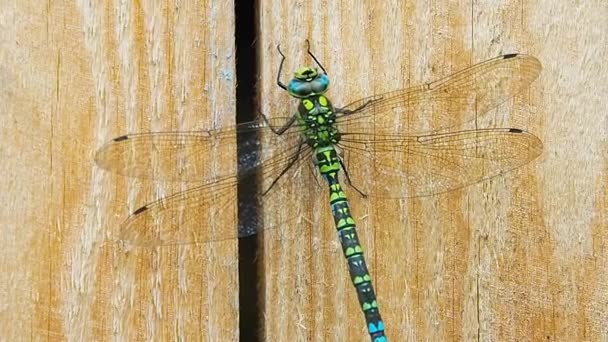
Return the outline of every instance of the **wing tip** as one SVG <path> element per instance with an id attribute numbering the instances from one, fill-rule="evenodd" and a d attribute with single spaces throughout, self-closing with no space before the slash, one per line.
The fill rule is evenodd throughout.
<path id="1" fill-rule="evenodd" d="M 508 59 L 513 58 L 519 56 L 519 54 L 517 53 L 510 53 L 512 54 L 507 54 L 503 55 L 503 59 Z"/>
<path id="2" fill-rule="evenodd" d="M 148 206 L 145 205 L 141 207 L 136 210 L 132 213 L 132 216 L 136 216 L 139 215 L 145 211 L 149 209 Z"/>
<path id="3" fill-rule="evenodd" d="M 523 133 L 523 130 L 521 129 L 515 128 L 511 128 L 510 127 L 509 132 L 514 133 L 519 133 L 519 134 Z"/>
<path id="4" fill-rule="evenodd" d="M 117 137 L 113 139 L 114 142 L 118 142 L 123 141 L 129 139 L 128 136 L 129 135 L 123 135 L 118 137 Z"/>

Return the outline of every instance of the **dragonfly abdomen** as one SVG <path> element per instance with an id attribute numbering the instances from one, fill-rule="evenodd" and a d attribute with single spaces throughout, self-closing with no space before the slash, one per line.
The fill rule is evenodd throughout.
<path id="1" fill-rule="evenodd" d="M 357 235 L 355 222 L 350 210 L 347 198 L 338 179 L 338 175 L 341 168 L 341 164 L 335 148 L 331 145 L 315 149 L 315 160 L 320 172 L 328 183 L 330 192 L 330 202 L 332 213 L 344 256 L 347 260 L 351 280 L 357 292 L 358 299 L 366 320 L 367 327 L 372 341 L 377 342 L 383 342 L 387 341 L 384 331 L 384 325 L 379 312 L 376 296 L 372 285 L 371 278 L 364 257 L 363 251 Z"/>

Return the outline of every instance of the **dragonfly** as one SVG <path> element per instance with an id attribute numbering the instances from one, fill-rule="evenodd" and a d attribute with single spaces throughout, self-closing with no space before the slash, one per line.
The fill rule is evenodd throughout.
<path id="1" fill-rule="evenodd" d="M 289 230 L 290 224 L 267 225 L 258 217 L 248 218 L 248 224 L 239 224 L 234 220 L 217 224 L 225 211 L 235 209 L 237 183 L 258 182 L 253 201 L 260 207 L 289 198 L 296 206 L 298 199 L 290 192 L 294 183 L 300 193 L 311 192 L 318 186 L 304 176 L 310 169 L 327 184 L 332 216 L 371 341 L 378 342 L 387 341 L 384 325 L 345 188 L 363 197 L 408 198 L 440 194 L 481 182 L 527 164 L 542 153 L 543 144 L 535 135 L 518 128 L 463 128 L 466 123 L 479 119 L 526 89 L 539 76 L 542 66 L 536 57 L 523 54 L 507 54 L 485 61 L 433 82 L 359 99 L 342 107 L 334 106 L 326 95 L 330 82 L 328 73 L 307 45 L 307 52 L 317 65 L 297 68 L 287 85 L 280 80 L 286 57 L 277 46 L 281 59 L 276 78 L 277 85 L 298 101 L 297 111 L 289 117 L 268 117 L 261 113 L 256 120 L 218 129 L 198 131 L 149 132 L 125 135 L 113 139 L 98 150 L 94 159 L 100 167 L 127 177 L 200 182 L 196 186 L 145 205 L 133 212 L 120 228 L 119 239 L 135 245 L 150 246 L 206 243 L 214 241 L 247 237 L 271 228 Z M 234 156 L 235 163 L 223 163 L 221 156 Z"/>

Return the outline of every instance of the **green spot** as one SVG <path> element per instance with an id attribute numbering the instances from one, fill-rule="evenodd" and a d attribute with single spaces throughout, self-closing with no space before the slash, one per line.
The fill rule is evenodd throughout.
<path id="1" fill-rule="evenodd" d="M 353 284 L 356 285 L 360 284 L 360 283 L 364 282 L 363 278 L 359 276 L 356 276 L 353 280 Z"/>
<path id="2" fill-rule="evenodd" d="M 320 104 L 325 107 L 328 103 L 327 98 L 323 96 L 319 96 L 319 98 L 318 99 Z"/>
<path id="3" fill-rule="evenodd" d="M 339 196 L 337 193 L 332 192 L 330 195 L 330 201 L 332 202 L 341 198 Z"/>
<path id="4" fill-rule="evenodd" d="M 355 246 L 355 251 L 358 253 L 363 253 L 362 247 L 360 245 L 356 245 L 358 246 Z"/>
<path id="5" fill-rule="evenodd" d="M 322 165 L 321 167 L 320 165 L 320 172 L 323 173 L 328 173 L 333 170 L 332 169 L 330 166 L 326 165 Z"/>
<path id="6" fill-rule="evenodd" d="M 302 102 L 304 106 L 307 110 L 312 110 L 310 109 L 314 108 L 314 104 L 309 100 L 308 99 L 304 99 Z"/>
<path id="7" fill-rule="evenodd" d="M 370 278 L 369 274 L 365 274 L 363 277 L 364 280 L 369 282 L 370 280 L 371 282 L 371 276 Z"/>
<path id="8" fill-rule="evenodd" d="M 367 303 L 363 303 L 362 307 L 363 311 L 367 311 L 367 310 L 371 309 L 371 308 L 370 304 L 366 302 Z"/>
<path id="9" fill-rule="evenodd" d="M 345 252 L 344 252 L 347 257 L 352 255 L 353 253 L 354 255 L 354 251 L 353 249 L 349 247 L 349 248 L 346 249 Z"/>

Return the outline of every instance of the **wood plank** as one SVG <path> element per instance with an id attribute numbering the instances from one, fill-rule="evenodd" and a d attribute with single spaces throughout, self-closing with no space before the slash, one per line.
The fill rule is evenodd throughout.
<path id="1" fill-rule="evenodd" d="M 522 52 L 537 56 L 545 66 L 539 80 L 513 104 L 523 113 L 495 114 L 479 125 L 514 125 L 531 131 L 544 141 L 545 153 L 528 166 L 477 185 L 438 196 L 409 200 L 363 199 L 348 191 L 390 340 L 606 340 L 608 292 L 608 190 L 606 99 L 608 84 L 605 62 L 608 56 L 608 5 L 602 2 L 504 1 L 477 2 L 423 1 L 398 2 L 278 1 L 260 1 L 260 88 L 262 110 L 273 117 L 291 115 L 295 103 L 274 84 L 279 58 L 275 48 L 279 42 L 287 56 L 284 81 L 297 66 L 312 63 L 305 53 L 305 38 L 328 71 L 333 85 L 328 95 L 337 106 L 370 95 L 431 81 L 502 53 Z M 134 250 L 104 243 L 126 217 L 126 213 L 151 200 L 192 185 L 130 180 L 106 173 L 93 165 L 93 152 L 111 137 L 135 131 L 214 128 L 233 124 L 234 84 L 233 3 L 174 2 L 107 4 L 18 2 L 2 3 L 0 51 L 0 112 L 4 114 L 0 130 L 2 204 L 0 208 L 0 331 L 7 340 L 197 339 L 238 340 L 236 241 L 228 241 L 195 247 Z M 309 178 L 265 208 L 268 227 L 275 227 L 264 234 L 264 333 L 267 341 L 302 340 L 369 341 L 334 230 L 323 184 Z M 372 181 L 373 167 L 351 166 Z M 227 215 L 221 224 L 232 224 L 235 216 Z"/>
<path id="2" fill-rule="evenodd" d="M 6 340 L 105 340 L 112 339 L 137 340 L 238 340 L 238 268 L 235 240 L 214 244 L 156 249 L 133 249 L 108 242 L 129 212 L 149 201 L 191 186 L 186 184 L 127 179 L 102 170 L 93 163 L 94 152 L 106 141 L 118 135 L 140 131 L 209 129 L 234 124 L 235 102 L 234 10 L 232 2 L 91 2 L 69 3 L 22 1 L 2 4 L 1 77 L 3 176 L 1 245 L 2 309 L 0 313 L 0 331 Z M 217 224 L 234 224 L 235 214 L 231 208 Z M 234 156 L 222 155 L 217 161 L 228 167 L 234 165 Z"/>
<path id="3" fill-rule="evenodd" d="M 431 197 L 402 200 L 362 199 L 350 190 L 351 201 L 390 340 L 605 340 L 606 312 L 600 309 L 607 301 L 606 254 L 606 115 L 606 66 L 601 64 L 608 52 L 605 35 L 607 6 L 601 3 L 493 1 L 489 2 L 419 1 L 362 1 L 349 3 L 337 1 L 260 1 L 260 58 L 262 111 L 270 116 L 285 117 L 295 112 L 295 101 L 274 84 L 280 58 L 275 48 L 278 43 L 287 56 L 283 78 L 285 83 L 298 66 L 314 63 L 306 54 L 306 38 L 333 80 L 328 96 L 338 107 L 362 97 L 432 81 L 501 54 L 519 52 L 537 56 L 545 66 L 539 80 L 526 92 L 482 121 L 474 122 L 479 127 L 518 127 L 532 132 L 543 140 L 546 150 L 539 159 L 518 170 L 466 188 Z M 369 340 L 334 230 L 323 182 L 297 175 L 297 183 L 265 207 L 267 222 L 277 227 L 264 236 L 265 337 L 269 341 L 300 340 L 355 341 Z M 366 179 L 374 179 L 374 165 L 353 165 L 350 173 L 363 172 Z"/>

